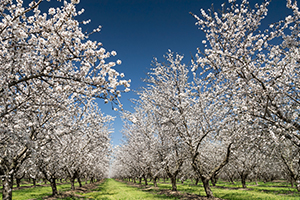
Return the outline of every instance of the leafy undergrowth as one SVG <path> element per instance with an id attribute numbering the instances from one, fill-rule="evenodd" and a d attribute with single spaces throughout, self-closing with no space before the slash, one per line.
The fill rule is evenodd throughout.
<path id="1" fill-rule="evenodd" d="M 287 186 L 287 183 L 283 182 L 277 182 L 267 183 L 259 182 L 257 186 L 256 183 L 248 183 L 247 188 L 242 188 L 242 186 L 238 184 L 230 184 L 227 182 L 219 182 L 216 186 L 211 188 L 215 196 L 222 199 L 237 200 L 242 200 L 246 199 L 253 200 L 287 200 L 300 200 L 300 195 L 295 188 L 291 188 Z M 198 186 L 193 185 L 190 181 L 186 181 L 182 184 L 178 184 L 177 189 L 182 193 L 192 194 L 196 194 L 200 196 L 205 196 L 205 192 L 201 184 L 197 185 Z M 170 191 L 171 187 L 170 183 L 161 183 L 163 182 L 158 183 L 158 188 L 153 189 L 153 183 L 148 182 L 149 186 L 134 184 L 131 182 L 127 182 L 127 184 L 132 185 L 138 185 L 142 189 L 146 191 L 145 188 L 148 188 L 148 191 L 153 193 L 154 192 L 156 193 L 162 191 Z"/>

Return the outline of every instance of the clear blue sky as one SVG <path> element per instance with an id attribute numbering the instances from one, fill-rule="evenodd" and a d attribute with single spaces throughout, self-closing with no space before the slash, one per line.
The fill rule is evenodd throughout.
<path id="1" fill-rule="evenodd" d="M 200 9 L 210 9 L 213 2 L 215 10 L 220 9 L 220 5 L 229 0 L 82 0 L 77 6 L 78 10 L 84 8 L 85 12 L 79 19 L 90 19 L 93 21 L 87 26 L 83 26 L 83 30 L 87 29 L 91 30 L 102 24 L 102 32 L 92 35 L 91 39 L 102 42 L 104 47 L 109 51 L 115 50 L 118 54 L 115 58 L 122 60 L 122 65 L 116 67 L 117 71 L 125 73 L 125 78 L 132 80 L 131 86 L 131 90 L 136 90 L 143 85 L 142 79 L 146 78 L 146 74 L 151 67 L 150 64 L 154 56 L 163 61 L 162 56 L 170 49 L 175 52 L 185 55 L 185 62 L 188 63 L 192 55 L 196 54 L 196 48 L 202 46 L 201 42 L 204 38 L 204 34 L 195 25 L 195 20 L 188 12 L 200 14 Z M 112 142 L 114 146 L 120 144 L 122 123 L 118 112 L 112 111 L 110 105 L 104 104 L 102 100 L 97 100 L 102 111 L 105 113 L 116 117 L 114 124 L 114 132 L 112 135 Z M 265 22 L 274 22 L 279 19 L 283 19 L 289 12 L 285 7 L 286 0 L 273 0 L 269 8 L 269 13 Z M 129 100 L 136 97 L 133 91 L 122 95 L 120 100 L 124 105 L 124 109 L 131 110 L 132 105 Z M 50 2 L 42 2 L 48 6 L 60 5 L 54 0 Z M 262 2 L 262 0 L 250 0 L 252 7 L 255 2 Z"/>

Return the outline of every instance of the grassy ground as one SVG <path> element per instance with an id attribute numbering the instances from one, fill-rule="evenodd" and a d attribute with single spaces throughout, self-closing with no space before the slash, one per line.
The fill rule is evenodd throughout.
<path id="1" fill-rule="evenodd" d="M 38 186 L 36 187 L 27 188 L 21 189 L 13 190 L 13 195 L 12 199 L 15 200 L 23 200 L 34 199 L 41 200 L 43 196 L 44 197 L 49 196 L 53 193 L 50 186 Z M 60 193 L 61 192 L 67 191 L 71 189 L 71 185 L 70 183 L 66 183 L 68 184 L 57 185 L 57 189 Z M 20 186 L 30 186 L 33 184 L 22 184 Z M 2 200 L 2 191 L 0 194 L 0 200 Z M 77 183 L 74 184 L 78 187 L 80 185 Z M 83 185 L 86 183 L 82 182 Z"/>
<path id="2" fill-rule="evenodd" d="M 127 186 L 126 184 L 112 179 L 107 179 L 104 183 L 100 185 L 98 189 L 91 193 L 83 194 L 86 197 L 94 199 L 105 200 L 124 200 L 149 199 L 177 199 L 174 197 L 168 197 L 164 195 L 153 194 L 148 192 L 142 191 L 140 189 L 132 187 Z"/>
<path id="3" fill-rule="evenodd" d="M 239 184 L 232 185 L 227 182 L 219 182 L 216 186 L 211 188 L 215 196 L 216 197 L 224 199 L 237 200 L 245 200 L 243 199 L 252 200 L 259 200 L 257 199 L 264 200 L 300 200 L 300 194 L 293 188 L 287 187 L 287 183 L 283 182 L 275 183 L 268 183 L 258 182 L 258 185 L 256 187 L 256 183 L 248 183 L 247 189 L 243 189 L 241 185 Z M 186 181 L 182 184 L 178 184 L 177 187 L 178 191 L 189 193 L 197 194 L 201 196 L 205 196 L 205 192 L 201 184 L 197 186 L 193 185 L 190 181 Z M 157 186 L 161 189 L 171 189 L 170 183 L 164 183 L 160 182 Z M 149 186 L 153 186 L 153 184 L 149 182 Z"/>
<path id="4" fill-rule="evenodd" d="M 226 182 L 219 181 L 216 187 L 212 187 L 212 190 L 215 196 L 223 199 L 238 200 L 242 200 L 246 199 L 253 200 L 300 200 L 300 195 L 295 188 L 290 188 L 288 183 L 284 182 L 276 182 L 268 183 L 258 182 L 258 186 L 256 183 L 252 182 L 247 183 L 247 189 L 243 189 L 239 182 L 233 185 Z M 171 185 L 169 182 L 163 183 L 162 180 L 158 183 L 158 188 L 154 188 L 152 183 L 149 181 L 149 186 L 145 187 L 142 183 L 141 187 L 132 187 L 121 182 L 111 179 L 106 179 L 102 184 L 93 186 L 95 188 L 92 192 L 84 193 L 76 193 L 84 196 L 83 198 L 71 197 L 64 198 L 64 200 L 89 199 L 116 199 L 131 199 L 180 199 L 180 197 L 169 197 L 161 193 L 160 191 L 171 190 Z M 20 200 L 36 199 L 40 200 L 44 197 L 51 195 L 51 186 L 39 186 L 34 188 L 26 188 L 13 191 L 13 199 Z M 201 196 L 205 196 L 204 190 L 201 184 L 194 186 L 190 180 L 186 180 L 183 184 L 179 183 L 177 184 L 178 190 L 184 193 L 196 194 Z M 57 186 L 59 193 L 69 191 L 71 186 L 69 183 L 60 185 Z M 29 186 L 27 184 L 20 186 Z M 0 195 L 0 200 L 3 198 Z M 87 190 L 91 192 L 91 189 Z M 76 185 L 78 188 L 78 183 Z"/>

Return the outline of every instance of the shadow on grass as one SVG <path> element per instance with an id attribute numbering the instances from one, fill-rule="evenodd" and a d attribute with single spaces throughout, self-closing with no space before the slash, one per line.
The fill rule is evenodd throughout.
<path id="1" fill-rule="evenodd" d="M 101 195 L 114 195 L 118 193 L 110 191 L 107 189 L 106 189 L 105 185 L 101 185 L 99 186 L 98 187 L 98 188 L 91 190 L 97 192 L 101 192 Z"/>

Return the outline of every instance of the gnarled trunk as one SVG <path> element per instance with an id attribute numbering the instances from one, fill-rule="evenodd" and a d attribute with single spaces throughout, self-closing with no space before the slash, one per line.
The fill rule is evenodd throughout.
<path id="1" fill-rule="evenodd" d="M 205 190 L 205 192 L 208 198 L 213 198 L 214 197 L 209 185 L 209 179 L 203 178 L 201 178 L 203 185 L 203 186 Z"/>

